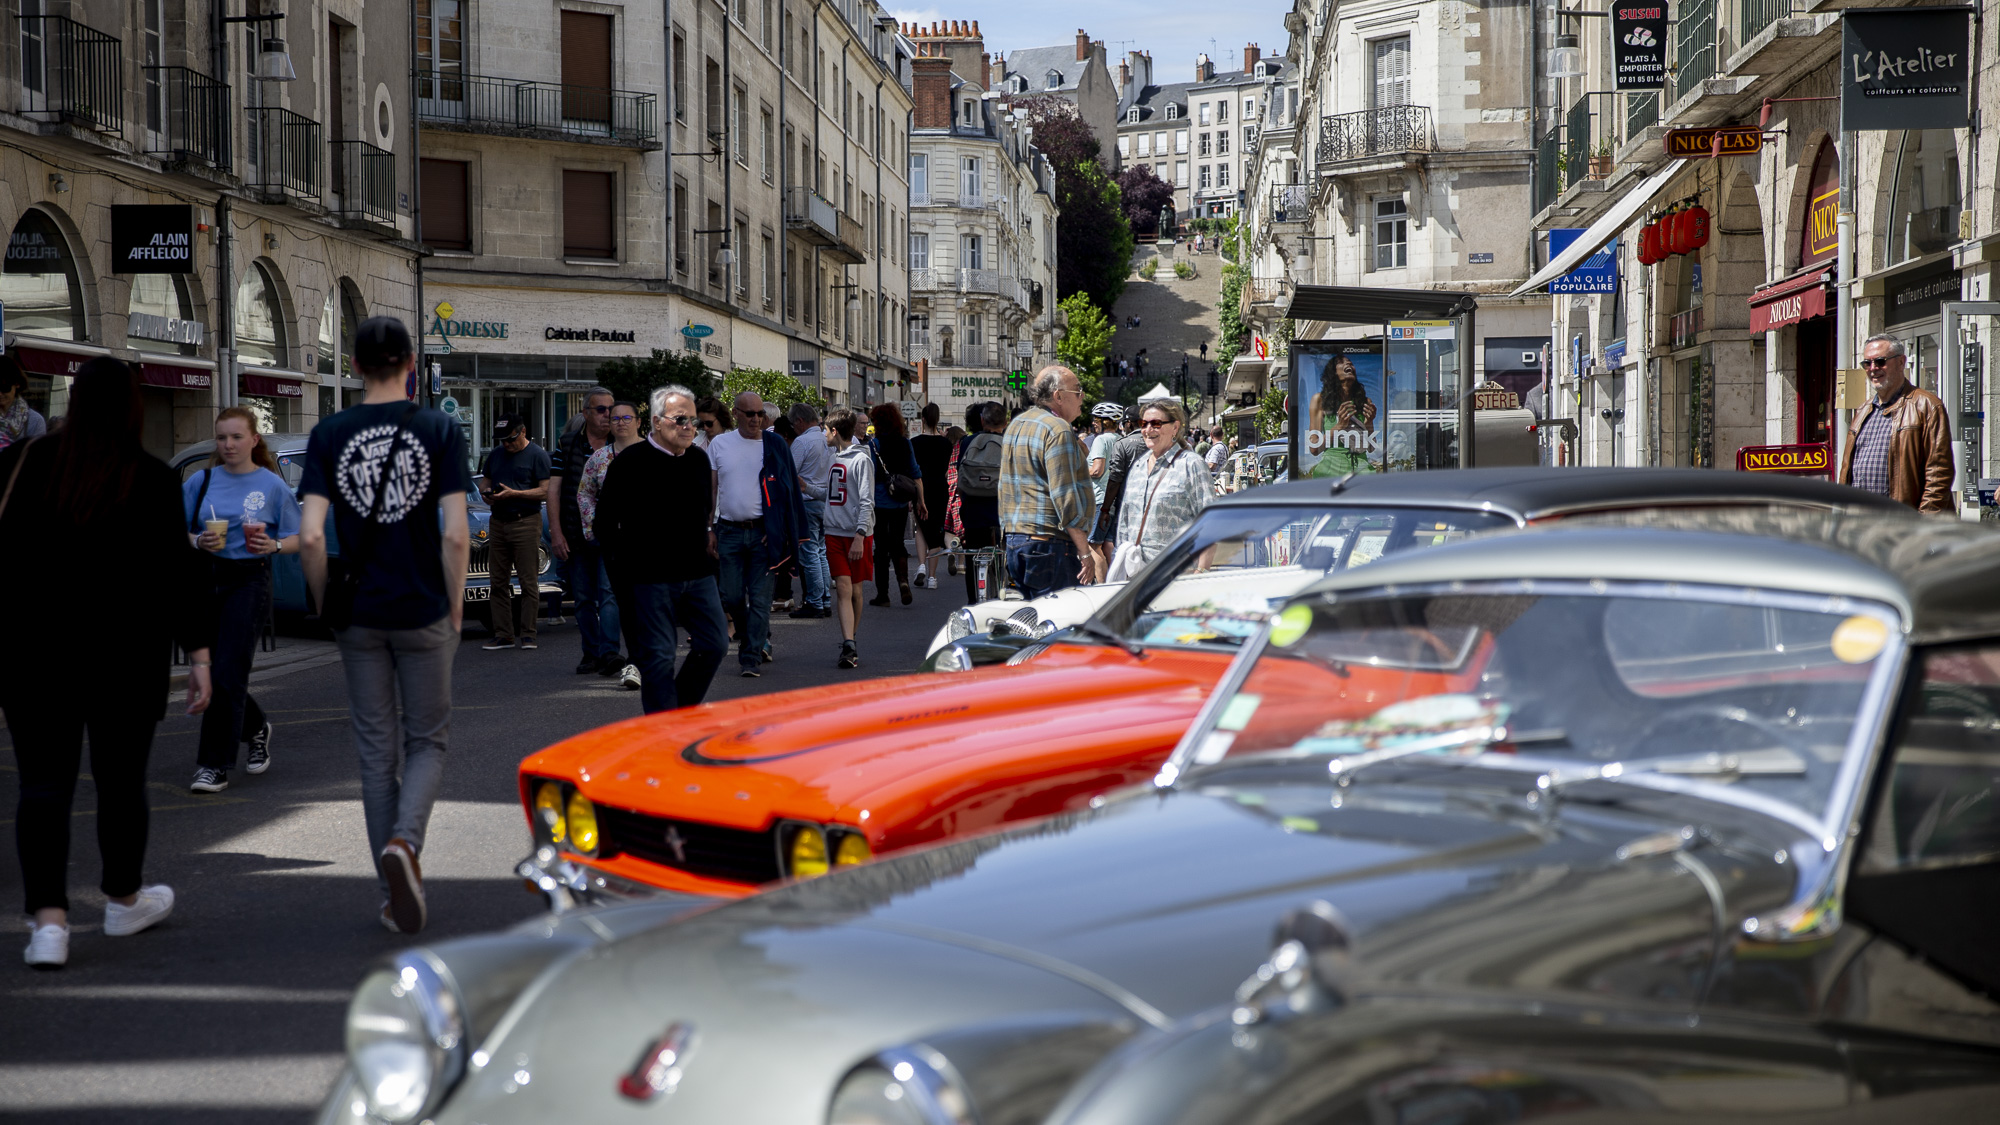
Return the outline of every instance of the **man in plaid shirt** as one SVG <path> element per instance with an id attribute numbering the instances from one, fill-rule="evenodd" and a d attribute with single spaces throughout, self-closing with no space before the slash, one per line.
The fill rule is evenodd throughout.
<path id="1" fill-rule="evenodd" d="M 999 491 L 999 505 L 1009 579 L 1030 600 L 1075 584 L 1090 584 L 1098 580 L 1097 557 L 1085 540 L 1095 514 L 1094 496 L 1081 445 L 1069 424 L 1081 413 L 1084 398 L 1078 375 L 1066 366 L 1053 365 L 1040 371 L 1029 384 L 1030 407 L 1010 422 L 1004 434 Z"/>

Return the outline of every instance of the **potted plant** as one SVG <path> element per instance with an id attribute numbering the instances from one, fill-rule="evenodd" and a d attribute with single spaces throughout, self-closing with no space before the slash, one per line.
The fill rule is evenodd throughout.
<path id="1" fill-rule="evenodd" d="M 1614 166 L 1614 147 L 1611 139 L 1607 138 L 1600 141 L 1591 154 L 1589 166 L 1589 178 L 1598 180 L 1607 179 L 1611 176 Z"/>

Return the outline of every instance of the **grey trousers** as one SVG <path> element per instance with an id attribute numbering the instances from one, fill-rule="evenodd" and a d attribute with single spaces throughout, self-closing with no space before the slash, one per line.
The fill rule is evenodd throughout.
<path id="1" fill-rule="evenodd" d="M 372 861 L 391 839 L 402 838 L 421 853 L 430 813 L 441 786 L 451 718 L 451 673 L 459 638 L 448 615 L 432 625 L 415 629 L 395 630 L 353 626 L 336 634 L 349 691 L 351 721 L 360 768 L 363 808 Z M 377 865 L 378 882 L 386 895 L 387 885 Z"/>

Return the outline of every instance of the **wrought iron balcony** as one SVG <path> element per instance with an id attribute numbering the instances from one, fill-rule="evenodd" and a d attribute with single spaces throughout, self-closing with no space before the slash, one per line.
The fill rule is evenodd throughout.
<path id="1" fill-rule="evenodd" d="M 1716 31 L 1717 9 L 1715 0 L 1689 0 L 1677 8 L 1677 18 L 1672 30 L 1674 38 L 1674 68 L 1672 72 L 1672 100 L 1677 101 L 1716 73 Z"/>
<path id="2" fill-rule="evenodd" d="M 231 164 L 227 84 L 188 68 L 175 66 L 148 67 L 147 113 L 151 136 L 150 152 L 177 163 L 200 162 L 218 169 L 227 169 Z"/>
<path id="3" fill-rule="evenodd" d="M 21 80 L 26 115 L 111 134 L 121 133 L 124 119 L 122 45 L 117 38 L 65 17 L 50 15 L 21 15 Z"/>
<path id="4" fill-rule="evenodd" d="M 1316 163 L 1323 169 L 1342 163 L 1432 151 L 1430 108 L 1405 105 L 1321 117 Z"/>
<path id="5" fill-rule="evenodd" d="M 393 154 L 365 141 L 334 141 L 330 146 L 332 179 L 337 195 L 329 209 L 337 214 L 393 226 L 396 218 L 396 180 Z"/>
<path id="6" fill-rule="evenodd" d="M 245 186 L 262 192 L 267 198 L 318 201 L 321 194 L 321 129 L 319 124 L 300 114 L 277 107 L 247 107 L 246 112 L 248 131 L 249 162 L 245 178 Z"/>
<path id="7" fill-rule="evenodd" d="M 658 143 L 657 97 L 650 93 L 512 79 L 458 72 L 418 71 L 418 119 L 425 125 L 469 131 L 523 135 L 650 148 Z"/>
<path id="8" fill-rule="evenodd" d="M 1309 185 L 1292 184 L 1276 186 L 1270 192 L 1268 213 L 1270 221 L 1276 223 L 1303 223 L 1307 218 L 1311 201 L 1311 193 Z"/>

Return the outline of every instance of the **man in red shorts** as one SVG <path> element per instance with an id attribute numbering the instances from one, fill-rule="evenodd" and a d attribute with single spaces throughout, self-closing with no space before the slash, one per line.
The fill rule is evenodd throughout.
<path id="1" fill-rule="evenodd" d="M 872 536 L 874 525 L 874 467 L 866 445 L 856 440 L 857 416 L 851 408 L 835 407 L 826 417 L 825 428 L 835 454 L 829 480 L 824 523 L 828 563 L 835 586 L 834 602 L 843 637 L 838 667 L 856 668 L 860 664 L 855 639 L 863 599 L 862 583 L 873 575 Z"/>

